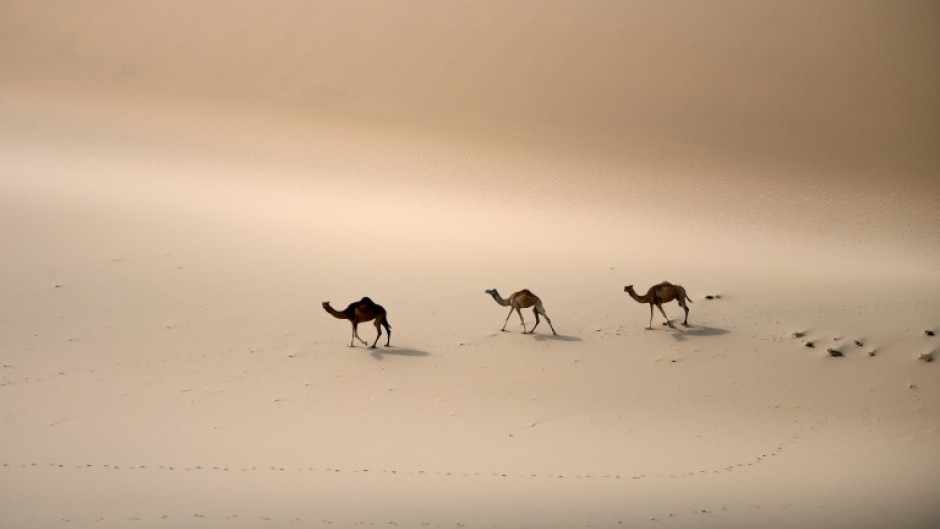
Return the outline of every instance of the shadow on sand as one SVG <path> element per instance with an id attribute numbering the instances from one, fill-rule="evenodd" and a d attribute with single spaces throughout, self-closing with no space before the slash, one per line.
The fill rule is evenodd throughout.
<path id="1" fill-rule="evenodd" d="M 534 334 L 532 335 L 536 340 L 543 341 L 560 341 L 569 342 L 582 341 L 581 337 L 563 335 L 539 334 Z"/>
<path id="2" fill-rule="evenodd" d="M 663 329 L 669 331 L 671 336 L 678 341 L 684 341 L 692 337 L 718 336 L 728 334 L 729 330 L 704 326 L 694 326 L 684 327 L 678 326 L 674 328 Z"/>
<path id="3" fill-rule="evenodd" d="M 415 357 L 421 357 L 430 356 L 431 353 L 419 350 L 407 348 L 399 348 L 392 346 L 382 347 L 372 349 L 370 352 L 371 356 L 377 360 L 383 360 L 385 356 L 394 355 L 394 356 Z"/>

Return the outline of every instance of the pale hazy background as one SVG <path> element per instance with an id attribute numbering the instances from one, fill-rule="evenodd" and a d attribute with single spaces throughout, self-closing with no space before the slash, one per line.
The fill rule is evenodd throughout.
<path id="1" fill-rule="evenodd" d="M 940 302 L 940 4 L 928 1 L 676 1 L 123 2 L 0 1 L 0 400 L 0 526 L 7 527 L 546 527 L 772 527 L 933 528 L 940 517 L 935 498 L 940 482 L 940 370 L 921 356 L 940 354 Z M 393 327 L 392 349 L 347 348 L 349 325 L 322 312 L 322 300 L 340 308 L 366 294 L 387 307 Z M 625 283 L 644 289 L 665 279 L 684 284 L 693 300 L 689 328 L 644 330 L 650 311 L 623 294 Z M 541 296 L 559 334 L 522 335 L 516 318 L 500 333 L 507 312 L 482 292 L 495 286 L 504 294 L 527 287 Z"/>

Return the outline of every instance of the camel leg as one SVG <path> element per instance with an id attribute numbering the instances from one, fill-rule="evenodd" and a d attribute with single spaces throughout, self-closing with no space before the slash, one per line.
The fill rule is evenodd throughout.
<path id="1" fill-rule="evenodd" d="M 374 325 L 377 331 L 377 335 L 372 345 L 371 344 L 371 348 L 376 348 L 377 343 L 379 339 L 382 336 L 381 323 L 378 317 L 374 322 Z"/>
<path id="2" fill-rule="evenodd" d="M 653 309 L 653 303 L 650 303 L 650 314 L 651 312 L 649 324 L 647 328 L 645 329 L 650 330 L 652 330 Z"/>
<path id="3" fill-rule="evenodd" d="M 533 312 L 535 317 L 536 322 L 532 329 L 528 332 L 530 333 L 534 333 L 535 329 L 538 325 L 540 321 L 539 313 L 537 308 L 533 308 Z"/>
<path id="4" fill-rule="evenodd" d="M 666 321 L 665 324 L 672 328 L 674 328 L 674 326 L 669 319 L 664 310 L 661 304 L 656 304 L 657 307 L 663 315 Z"/>
<path id="5" fill-rule="evenodd" d="M 515 309 L 520 318 L 523 328 L 523 334 L 527 334 L 525 321 L 520 309 L 518 308 Z"/>
<path id="6" fill-rule="evenodd" d="M 539 311 L 545 318 L 549 324 L 552 331 L 553 335 L 557 335 L 557 333 L 554 329 L 551 321 L 549 317 L 545 311 L 544 308 L 540 308 Z"/>
<path id="7" fill-rule="evenodd" d="M 506 330 L 506 326 L 508 323 L 508 321 L 512 314 L 515 309 L 513 308 L 511 308 L 504 323 L 504 325 L 502 329 L 500 330 L 504 331 Z"/>
<path id="8" fill-rule="evenodd" d="M 352 333 L 354 339 L 358 339 L 363 345 L 368 345 L 368 343 L 359 336 L 357 330 L 358 323 L 354 322 L 352 324 L 353 329 Z M 354 346 L 354 342 L 351 338 L 350 348 Z"/>
<path id="9" fill-rule="evenodd" d="M 548 314 L 544 314 L 546 319 L 549 324 L 553 334 L 557 336 L 557 332 L 556 332 L 550 319 L 547 315 Z"/>
<path id="10" fill-rule="evenodd" d="M 685 313 L 685 317 L 683 322 L 682 325 L 685 326 L 689 326 L 688 321 L 689 308 L 687 306 L 684 300 L 680 304 L 680 305 L 683 309 Z"/>
<path id="11" fill-rule="evenodd" d="M 387 321 L 383 319 L 382 324 L 382 325 L 385 329 L 387 334 L 387 340 L 386 347 L 390 347 L 390 343 L 391 333 L 392 333 L 391 328 Z"/>

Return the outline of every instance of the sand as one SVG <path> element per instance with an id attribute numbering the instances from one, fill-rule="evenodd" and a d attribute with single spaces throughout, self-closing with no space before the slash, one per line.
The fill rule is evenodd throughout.
<path id="1" fill-rule="evenodd" d="M 726 3 L 596 2 L 440 2 L 379 2 L 5 2 L 0 11 L 0 510 L 1 527 L 774 527 L 935 528 L 940 477 L 940 365 L 920 357 L 940 352 L 940 187 L 937 8 L 928 2 Z M 392 347 L 348 347 L 350 325 L 323 312 L 323 300 L 338 308 L 367 295 L 388 309 Z M 675 302 L 664 307 L 678 328 L 669 328 L 623 292 L 628 283 L 642 290 L 665 279 L 684 285 L 692 300 L 688 329 Z M 531 289 L 542 298 L 558 336 L 543 321 L 531 336 L 511 317 L 483 291 Z M 373 341 L 374 326 L 363 324 L 359 334 Z"/>

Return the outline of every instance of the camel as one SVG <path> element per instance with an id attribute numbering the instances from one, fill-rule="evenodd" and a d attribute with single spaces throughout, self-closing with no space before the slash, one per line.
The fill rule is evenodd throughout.
<path id="1" fill-rule="evenodd" d="M 662 282 L 662 283 L 652 286 L 645 295 L 639 296 L 634 290 L 632 285 L 625 286 L 624 291 L 628 293 L 633 299 L 639 303 L 649 303 L 651 313 L 649 325 L 646 329 L 651 331 L 652 327 L 653 309 L 654 305 L 658 308 L 666 320 L 665 324 L 674 327 L 664 310 L 662 304 L 677 300 L 680 306 L 684 309 L 685 315 L 683 326 L 688 326 L 688 319 L 689 309 L 686 304 L 686 300 L 691 303 L 692 301 L 687 295 L 685 289 L 681 286 L 672 284 L 667 281 Z"/>
<path id="2" fill-rule="evenodd" d="M 540 321 L 540 313 L 547 320 L 552 330 L 553 335 L 557 335 L 539 297 L 526 289 L 513 293 L 508 300 L 501 297 L 495 288 L 484 291 L 488 294 L 492 296 L 499 305 L 511 307 L 503 327 L 501 330 L 504 331 L 512 312 L 516 311 L 519 316 L 523 326 L 523 334 L 533 334 Z M 536 323 L 530 331 L 526 331 L 526 325 L 520 309 L 533 307 Z"/>
<path id="3" fill-rule="evenodd" d="M 352 327 L 352 335 L 349 347 L 354 347 L 354 339 L 358 339 L 364 346 L 369 344 L 359 336 L 357 330 L 357 324 L 374 320 L 374 324 L 377 330 L 377 336 L 370 348 L 375 348 L 378 341 L 382 334 L 381 327 L 384 326 L 387 332 L 387 340 L 386 347 L 390 346 L 391 327 L 388 321 L 386 310 L 381 306 L 375 303 L 369 297 L 363 297 L 360 301 L 352 303 L 343 311 L 337 311 L 331 307 L 329 301 L 323 302 L 322 306 L 328 313 L 339 319 L 345 319 L 350 320 Z"/>

